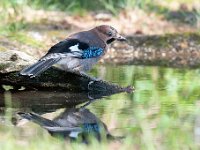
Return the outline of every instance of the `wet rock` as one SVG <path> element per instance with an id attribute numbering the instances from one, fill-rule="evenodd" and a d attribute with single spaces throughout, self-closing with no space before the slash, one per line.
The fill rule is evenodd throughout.
<path id="1" fill-rule="evenodd" d="M 129 87 L 122 87 L 118 85 L 101 80 L 96 81 L 93 77 L 88 76 L 81 74 L 78 72 L 69 72 L 58 69 L 54 67 L 51 67 L 40 75 L 34 78 L 30 78 L 25 76 L 20 76 L 18 71 L 6 73 L 0 73 L 0 85 L 11 85 L 16 90 L 22 87 L 24 87 L 29 90 L 31 89 L 43 90 L 47 90 L 68 91 L 75 92 L 82 91 L 93 91 L 111 93 L 113 94 L 123 92 L 128 92 L 128 93 L 133 91 L 133 88 Z"/>
<path id="2" fill-rule="evenodd" d="M 15 71 L 19 71 L 20 70 L 26 66 L 31 64 L 34 63 L 35 59 L 27 54 L 23 52 L 14 50 L 9 50 L 1 52 L 0 53 L 0 73 L 6 73 Z"/>

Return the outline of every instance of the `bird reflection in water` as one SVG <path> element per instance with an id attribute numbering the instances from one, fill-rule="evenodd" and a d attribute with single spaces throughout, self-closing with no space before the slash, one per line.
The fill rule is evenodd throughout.
<path id="1" fill-rule="evenodd" d="M 89 143 L 91 138 L 95 138 L 99 141 L 102 141 L 103 139 L 108 140 L 118 140 L 122 138 L 123 137 L 118 137 L 112 136 L 108 130 L 106 125 L 89 110 L 84 107 L 80 107 L 82 108 L 71 108 L 65 109 L 65 111 L 58 116 L 52 120 L 46 119 L 35 113 L 29 113 L 19 112 L 18 115 L 19 115 L 23 118 L 27 119 L 39 125 L 43 128 L 47 130 L 52 136 L 61 137 L 68 139 L 72 141 L 81 141 L 86 144 Z"/>

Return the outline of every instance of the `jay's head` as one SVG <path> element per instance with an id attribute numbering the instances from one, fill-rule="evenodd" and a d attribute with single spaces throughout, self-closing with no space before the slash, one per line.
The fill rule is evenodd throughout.
<path id="1" fill-rule="evenodd" d="M 95 30 L 102 40 L 108 44 L 109 44 L 116 40 L 121 41 L 126 41 L 126 38 L 120 35 L 115 28 L 112 27 L 107 25 L 100 25 L 102 26 L 98 26 L 93 29 L 94 30 Z"/>

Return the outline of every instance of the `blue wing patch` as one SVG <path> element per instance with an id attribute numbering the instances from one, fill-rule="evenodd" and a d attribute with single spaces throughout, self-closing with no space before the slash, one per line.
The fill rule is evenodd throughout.
<path id="1" fill-rule="evenodd" d="M 83 127 L 84 132 L 89 132 L 87 133 L 94 132 L 100 132 L 100 128 L 98 124 L 96 123 L 85 123 L 84 122 Z"/>
<path id="2" fill-rule="evenodd" d="M 92 58 L 100 56 L 103 54 L 103 49 L 102 48 L 94 47 L 90 47 L 88 48 L 84 50 L 83 49 L 83 53 L 81 57 L 84 59 Z"/>

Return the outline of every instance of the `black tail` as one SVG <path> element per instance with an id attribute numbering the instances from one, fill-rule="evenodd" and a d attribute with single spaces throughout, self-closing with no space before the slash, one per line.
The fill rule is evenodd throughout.
<path id="1" fill-rule="evenodd" d="M 49 132 L 54 133 L 59 133 L 63 134 L 73 132 L 80 132 L 83 130 L 79 127 L 63 127 L 58 124 L 54 121 L 52 121 L 48 119 L 42 117 L 34 113 L 30 113 L 18 112 L 18 115 L 22 116 L 21 117 L 31 121 L 35 123 L 48 130 Z"/>
<path id="2" fill-rule="evenodd" d="M 60 59 L 61 58 L 54 59 L 53 57 L 52 59 L 40 60 L 34 64 L 23 69 L 20 73 L 22 75 L 27 76 L 34 77 L 45 71 L 49 68 L 54 64 L 58 62 Z"/>
<path id="3" fill-rule="evenodd" d="M 42 117 L 34 113 L 28 113 L 20 112 L 17 114 L 21 116 L 21 117 L 31 121 L 39 125 L 45 127 L 43 126 L 54 127 L 59 127 L 59 125 L 53 121 L 50 120 Z"/>

